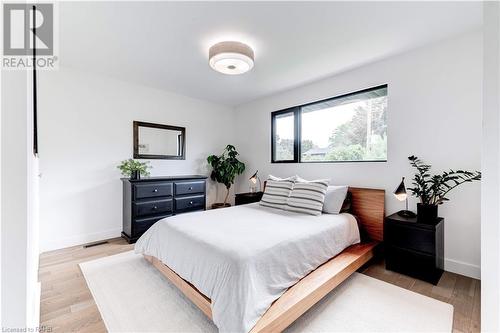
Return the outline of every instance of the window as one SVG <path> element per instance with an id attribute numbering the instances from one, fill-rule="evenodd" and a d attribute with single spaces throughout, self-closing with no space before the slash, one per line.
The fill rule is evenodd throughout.
<path id="1" fill-rule="evenodd" d="M 298 141 L 296 140 L 297 134 L 297 121 L 298 119 L 296 110 L 294 108 L 276 112 L 273 113 L 272 124 L 273 139 L 272 144 L 273 155 L 272 158 L 273 162 L 296 162 L 298 154 Z"/>
<path id="2" fill-rule="evenodd" d="M 361 91 L 272 113 L 272 162 L 335 162 L 358 161 L 387 161 L 387 85 Z"/>

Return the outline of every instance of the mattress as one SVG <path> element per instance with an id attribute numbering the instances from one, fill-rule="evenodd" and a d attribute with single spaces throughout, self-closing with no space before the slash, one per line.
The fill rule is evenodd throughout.
<path id="1" fill-rule="evenodd" d="M 158 221 L 135 244 L 135 252 L 156 257 L 184 279 L 194 285 L 198 290 L 211 299 L 212 314 L 213 320 L 220 332 L 248 332 L 276 299 L 307 274 L 344 250 L 348 246 L 359 243 L 360 237 L 356 219 L 351 214 L 325 214 L 314 216 L 263 207 L 257 203 L 228 208 L 178 215 Z"/>

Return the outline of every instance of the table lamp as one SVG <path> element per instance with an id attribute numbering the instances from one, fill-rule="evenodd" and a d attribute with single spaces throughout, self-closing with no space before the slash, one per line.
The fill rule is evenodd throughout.
<path id="1" fill-rule="evenodd" d="M 259 191 L 261 191 L 262 187 L 261 181 L 258 175 L 258 170 L 249 178 L 250 184 L 251 182 L 250 191 L 252 192 L 256 192 L 256 188 L 257 180 L 259 183 Z"/>
<path id="2" fill-rule="evenodd" d="M 402 177 L 402 181 L 401 182 L 394 192 L 395 197 L 400 201 L 406 201 L 406 210 L 402 210 L 397 213 L 400 216 L 408 218 L 413 218 L 417 215 L 413 212 L 408 210 L 408 198 L 405 185 L 404 182 L 405 177 Z"/>

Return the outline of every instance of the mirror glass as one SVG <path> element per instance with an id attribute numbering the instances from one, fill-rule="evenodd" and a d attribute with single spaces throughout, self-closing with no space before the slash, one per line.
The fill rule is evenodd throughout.
<path id="1" fill-rule="evenodd" d="M 134 158 L 161 159 L 184 159 L 185 128 L 167 125 L 139 122 L 134 122 Z"/>

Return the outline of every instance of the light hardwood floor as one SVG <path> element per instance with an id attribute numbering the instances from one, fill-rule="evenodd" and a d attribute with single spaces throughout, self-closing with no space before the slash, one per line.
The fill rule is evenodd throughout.
<path id="1" fill-rule="evenodd" d="M 106 332 L 105 328 L 98 310 L 78 265 L 79 263 L 131 250 L 134 246 L 128 244 L 122 239 L 113 239 L 107 244 L 89 248 L 78 246 L 45 253 L 40 256 L 40 262 L 39 277 L 42 285 L 41 302 L 41 325 L 52 328 L 54 332 L 87 332 L 91 333 Z M 454 305 L 454 332 L 480 332 L 480 281 L 452 273 L 445 272 L 438 285 L 436 286 L 396 273 L 384 269 L 383 261 L 377 261 L 362 270 L 363 273 L 373 277 Z"/>

